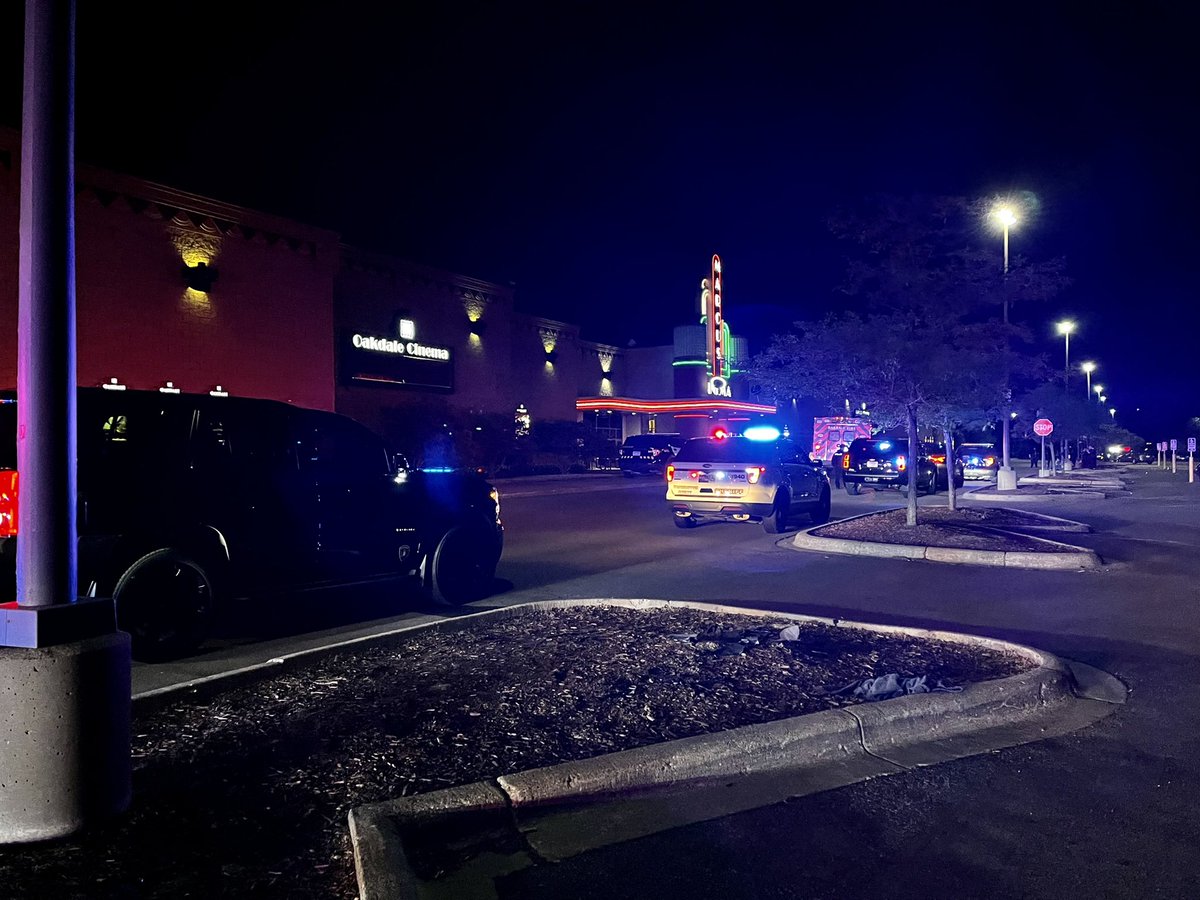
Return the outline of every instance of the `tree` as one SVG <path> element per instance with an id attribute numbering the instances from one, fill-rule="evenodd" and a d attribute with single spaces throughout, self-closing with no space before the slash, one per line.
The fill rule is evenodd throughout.
<path id="1" fill-rule="evenodd" d="M 904 426 L 912 453 L 916 452 L 919 421 L 939 425 L 952 447 L 952 428 L 1004 405 L 1009 372 L 1021 368 L 1014 363 L 1011 347 L 1021 329 L 999 325 L 994 314 L 999 298 L 1043 299 L 1061 287 L 1061 267 L 1024 267 L 1021 276 L 1001 282 L 994 254 L 986 253 L 978 239 L 977 203 L 961 198 L 927 197 L 882 197 L 861 210 L 841 211 L 830 219 L 830 228 L 850 251 L 842 291 L 862 304 L 865 314 L 847 312 L 816 323 L 797 323 L 800 334 L 778 336 L 753 365 L 754 376 L 779 398 L 807 396 L 838 406 L 844 399 L 867 400 L 873 418 L 886 426 Z M 916 493 L 909 489 L 907 524 L 917 524 Z"/>

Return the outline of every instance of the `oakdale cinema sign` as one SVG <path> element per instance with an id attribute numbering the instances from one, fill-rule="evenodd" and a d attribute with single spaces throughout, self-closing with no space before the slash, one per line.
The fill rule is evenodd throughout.
<path id="1" fill-rule="evenodd" d="M 392 337 L 354 333 L 348 336 L 348 347 L 343 345 L 342 359 L 345 377 L 351 382 L 424 388 L 445 391 L 453 390 L 453 365 L 452 352 L 449 348 L 424 343 L 416 340 L 416 326 L 413 320 L 399 319 L 396 336 Z"/>

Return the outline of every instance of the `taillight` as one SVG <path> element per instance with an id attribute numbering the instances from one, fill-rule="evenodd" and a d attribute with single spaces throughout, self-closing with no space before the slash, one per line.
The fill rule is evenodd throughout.
<path id="1" fill-rule="evenodd" d="M 666 481 L 671 483 L 674 479 L 675 473 L 675 466 L 672 464 L 668 464 L 666 467 Z"/>
<path id="2" fill-rule="evenodd" d="M 767 468 L 760 466 L 756 467 L 750 467 L 745 469 L 747 479 L 750 484 L 757 484 L 762 476 L 765 472 Z"/>
<path id="3" fill-rule="evenodd" d="M 849 453 L 845 453 L 842 457 L 841 462 L 842 468 L 849 470 L 850 466 L 850 458 Z"/>
<path id="4" fill-rule="evenodd" d="M 896 468 L 900 471 L 905 471 L 906 467 L 906 460 L 905 456 L 898 456 L 895 461 Z"/>
<path id="5" fill-rule="evenodd" d="M 944 464 L 946 461 L 946 455 L 942 454 L 938 455 L 931 455 L 930 458 L 934 463 L 939 464 Z"/>
<path id="6" fill-rule="evenodd" d="M 995 464 L 996 460 L 994 457 L 986 457 L 983 461 L 984 465 L 989 467 Z"/>
<path id="7" fill-rule="evenodd" d="M 18 525 L 18 472 L 14 470 L 0 470 L 0 537 L 16 537 Z"/>

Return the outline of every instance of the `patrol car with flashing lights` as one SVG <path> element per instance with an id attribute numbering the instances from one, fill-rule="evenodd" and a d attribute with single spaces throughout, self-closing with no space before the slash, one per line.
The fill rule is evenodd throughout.
<path id="1" fill-rule="evenodd" d="M 783 532 L 800 516 L 806 516 L 816 525 L 829 520 L 831 498 L 830 483 L 821 465 L 772 426 L 751 426 L 738 436 L 719 429 L 709 437 L 689 439 L 666 468 L 666 499 L 676 527 L 688 529 L 710 520 L 761 522 L 766 532 L 773 534 Z"/>
<path id="2" fill-rule="evenodd" d="M 993 443 L 963 443 L 958 448 L 957 455 L 963 466 L 964 478 L 970 480 L 995 480 L 997 476 L 999 457 Z"/>

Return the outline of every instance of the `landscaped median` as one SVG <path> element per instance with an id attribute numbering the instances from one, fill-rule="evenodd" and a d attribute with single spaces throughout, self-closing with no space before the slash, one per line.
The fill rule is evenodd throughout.
<path id="1" fill-rule="evenodd" d="M 864 514 L 802 531 L 788 543 L 795 549 L 852 555 L 917 559 L 942 562 L 1043 569 L 1093 569 L 1102 566 L 1101 558 L 1092 550 L 1038 536 L 1044 533 L 1085 533 L 1091 530 L 1086 524 L 1056 517 L 1011 509 L 974 507 L 952 511 L 943 507 L 921 507 L 917 526 L 906 526 L 906 511 L 902 508 Z"/>
<path id="2" fill-rule="evenodd" d="M 642 613 L 650 616 L 639 626 L 658 661 L 676 660 L 639 673 L 629 669 L 630 687 L 665 682 L 672 697 L 710 694 L 715 703 L 683 704 L 681 714 L 730 708 L 723 684 L 751 688 L 757 723 L 708 733 L 715 723 L 707 720 L 692 736 L 474 781 L 451 788 L 357 807 L 349 814 L 361 898 L 495 897 L 495 880 L 543 861 L 563 861 L 588 850 L 875 777 L 1073 731 L 1102 718 L 1124 699 L 1125 688 L 1107 674 L 1011 643 L 951 633 L 833 621 L 802 616 L 685 602 L 600 600 L 529 604 L 493 613 L 528 623 L 531 633 L 554 633 L 545 614 L 559 609 L 569 616 Z M 941 677 L 916 678 L 914 668 L 951 662 L 993 677 L 950 685 Z M 875 675 L 895 666 L 909 678 L 852 680 L 845 686 L 834 672 L 864 653 L 871 661 L 858 673 Z M 918 692 L 879 702 L 863 702 L 880 680 Z M 798 706 L 781 706 L 784 694 L 815 679 L 832 690 L 802 688 L 810 697 Z M 488 621 L 483 616 L 455 623 L 456 630 L 488 632 Z M 649 701 L 641 718 L 650 724 L 672 707 Z M 580 654 L 583 668 L 609 665 Z M 686 630 L 663 634 L 657 622 Z M 818 710 L 800 715 L 784 713 L 786 708 Z"/>

